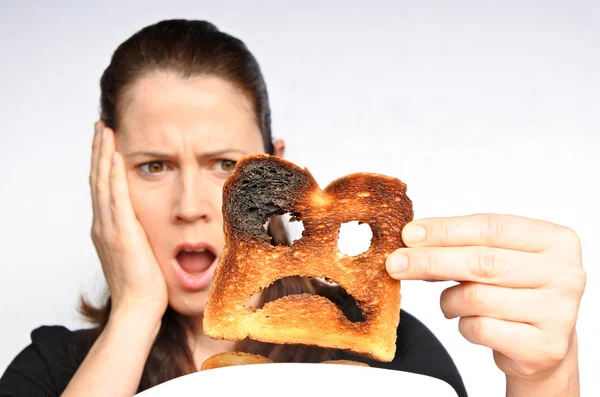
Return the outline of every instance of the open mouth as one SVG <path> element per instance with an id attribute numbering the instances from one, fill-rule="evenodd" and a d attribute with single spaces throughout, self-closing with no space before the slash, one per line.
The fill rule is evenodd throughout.
<path id="1" fill-rule="evenodd" d="M 212 280 L 216 266 L 218 258 L 215 250 L 207 244 L 201 243 L 191 244 L 193 243 L 185 243 L 178 247 L 175 252 L 172 262 L 175 276 L 182 286 L 186 289 L 194 291 L 202 290 L 208 287 Z"/>
<path id="2" fill-rule="evenodd" d="M 213 263 L 217 256 L 210 250 L 205 248 L 194 250 L 188 250 L 184 249 L 178 252 L 176 259 L 180 266 L 186 273 L 193 274 L 197 274 L 202 273 L 208 269 Z"/>

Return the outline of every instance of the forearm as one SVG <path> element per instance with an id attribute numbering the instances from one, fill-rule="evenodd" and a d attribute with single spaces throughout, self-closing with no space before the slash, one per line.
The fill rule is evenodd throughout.
<path id="1" fill-rule="evenodd" d="M 540 381 L 527 381 L 507 378 L 507 382 L 506 397 L 580 397 L 580 389 L 578 359 L 578 351 L 577 336 L 574 335 L 569 354 L 558 369 L 552 374 L 545 379 Z"/>
<path id="2" fill-rule="evenodd" d="M 84 396 L 89 397 L 100 396 L 131 397 L 136 393 L 147 357 L 160 327 L 160 319 L 152 318 L 138 310 L 123 310 L 119 313 L 112 313 L 109 322 L 104 330 L 92 347 L 62 395 L 62 397 L 71 397 Z"/>

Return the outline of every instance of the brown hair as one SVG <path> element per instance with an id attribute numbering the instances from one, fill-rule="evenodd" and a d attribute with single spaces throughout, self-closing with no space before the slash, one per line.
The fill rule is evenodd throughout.
<path id="1" fill-rule="evenodd" d="M 184 78 L 202 75 L 209 75 L 223 78 L 236 86 L 250 101 L 263 138 L 265 153 L 273 154 L 271 127 L 271 117 L 266 85 L 256 59 L 240 40 L 220 31 L 212 24 L 205 21 L 177 20 L 166 20 L 143 28 L 119 46 L 115 51 L 108 66 L 101 77 L 101 118 L 106 125 L 116 130 L 123 115 L 123 104 L 126 100 L 127 90 L 145 74 L 157 71 L 168 71 L 177 73 Z M 146 362 L 138 392 L 179 376 L 197 371 L 187 342 L 185 322 L 180 314 L 169 307 L 164 314 L 161 327 Z M 330 358 L 332 352 L 326 349 L 295 345 L 278 346 L 246 340 L 238 344 L 236 350 L 258 353 L 271 358 L 276 362 L 317 362 Z M 318 288 L 315 281 L 297 277 L 290 277 L 276 282 L 262 293 L 263 304 L 289 294 L 305 292 L 316 293 Z M 110 296 L 107 295 L 104 304 L 97 308 L 81 296 L 80 312 L 93 324 L 91 343 L 100 335 L 107 323 L 111 308 Z M 271 219 L 268 231 L 274 245 L 291 245 L 280 217 Z"/>

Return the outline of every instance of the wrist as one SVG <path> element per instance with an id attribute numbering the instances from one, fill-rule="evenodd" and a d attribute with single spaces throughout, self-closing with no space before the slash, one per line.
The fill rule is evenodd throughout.
<path id="1" fill-rule="evenodd" d="M 161 321 L 151 312 L 142 309 L 138 306 L 121 306 L 111 308 L 108 323 L 87 354 L 62 395 L 67 396 L 133 396 L 138 388 L 148 356 L 160 329 Z"/>
<path id="2" fill-rule="evenodd" d="M 556 369 L 546 376 L 542 378 L 534 380 L 519 378 L 506 377 L 507 388 L 506 393 L 506 397 L 535 397 L 539 396 L 550 397 L 580 397 L 578 360 L 578 352 L 577 337 L 575 333 L 574 334 L 569 352 L 563 361 Z"/>
<path id="3" fill-rule="evenodd" d="M 138 305 L 125 305 L 123 304 L 112 308 L 107 326 L 107 330 L 114 332 L 120 330 L 125 330 L 129 333 L 134 329 L 139 338 L 145 336 L 153 342 L 159 332 L 162 322 L 162 313 L 158 311 Z"/>

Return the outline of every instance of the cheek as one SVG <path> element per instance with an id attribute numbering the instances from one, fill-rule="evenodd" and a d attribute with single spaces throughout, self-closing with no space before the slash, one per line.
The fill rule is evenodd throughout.
<path id="1" fill-rule="evenodd" d="M 217 218 L 221 220 L 222 223 L 222 212 L 223 196 L 222 198 L 224 182 L 219 184 L 219 185 L 215 187 L 214 192 L 214 200 L 216 204 L 217 210 Z"/>
<path id="2" fill-rule="evenodd" d="M 201 222 L 205 225 L 202 227 L 210 233 L 211 238 L 219 238 L 214 234 L 223 235 L 222 197 L 223 181 L 218 181 L 214 180 L 204 184 L 202 190 L 197 194 L 202 196 L 199 205 L 203 207 L 202 211 L 207 218 Z"/>
<path id="3" fill-rule="evenodd" d="M 166 192 L 157 189 L 150 191 L 147 189 L 136 189 L 135 186 L 130 189 L 130 194 L 132 205 L 135 215 L 151 241 L 153 241 L 153 235 L 164 229 L 164 222 L 168 217 L 168 205 Z"/>

